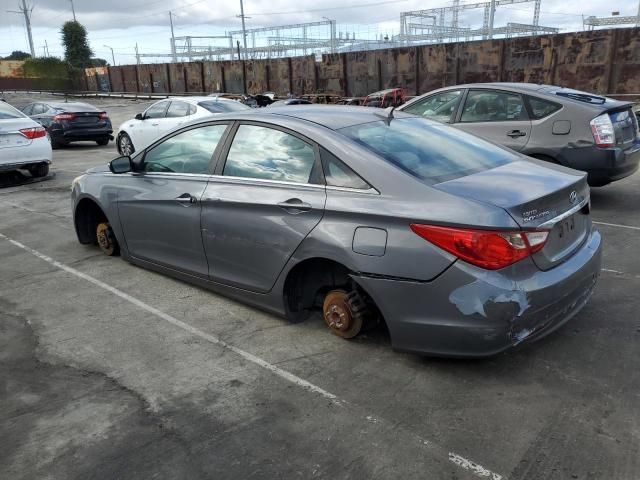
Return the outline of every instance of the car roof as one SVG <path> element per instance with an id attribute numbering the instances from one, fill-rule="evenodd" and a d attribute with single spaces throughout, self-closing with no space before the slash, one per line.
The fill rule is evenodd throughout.
<path id="1" fill-rule="evenodd" d="M 386 114 L 385 110 L 377 108 L 354 106 L 311 104 L 303 104 L 284 107 L 272 106 L 259 112 L 254 112 L 243 114 L 237 114 L 234 116 L 257 120 L 264 115 L 283 116 L 307 121 L 334 130 L 360 124 L 384 120 Z M 415 116 L 397 111 L 393 115 L 401 118 L 415 118 Z"/>
<path id="2" fill-rule="evenodd" d="M 183 97 L 173 96 L 166 99 L 167 100 L 176 100 L 183 101 L 194 104 L 204 101 L 213 102 L 237 102 L 237 100 L 216 96 L 195 96 Z"/>
<path id="3" fill-rule="evenodd" d="M 38 103 L 42 103 L 56 109 L 60 109 L 69 112 L 75 112 L 98 111 L 102 111 L 95 107 L 87 103 L 79 102 L 35 102 Z"/>
<path id="4" fill-rule="evenodd" d="M 584 92 L 589 96 L 605 98 L 605 103 L 590 103 L 573 98 L 556 94 L 556 92 L 564 90 L 569 91 L 574 91 L 569 88 L 555 85 L 545 84 L 510 82 L 488 82 L 486 83 L 473 83 L 447 86 L 424 94 L 417 98 L 436 92 L 459 89 L 469 89 L 478 88 L 499 89 L 521 93 L 525 93 L 534 92 L 538 95 L 543 96 L 557 102 L 569 102 L 577 105 L 593 107 L 597 109 L 604 110 L 630 105 L 630 102 L 620 101 L 599 94 Z M 413 102 L 406 102 L 405 106 Z"/>

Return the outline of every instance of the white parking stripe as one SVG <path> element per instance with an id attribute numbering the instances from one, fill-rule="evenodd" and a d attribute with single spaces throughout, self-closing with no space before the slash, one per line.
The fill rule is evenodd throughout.
<path id="1" fill-rule="evenodd" d="M 449 460 L 453 463 L 459 466 L 476 474 L 477 476 L 491 479 L 492 480 L 503 480 L 503 477 L 500 475 L 490 471 L 480 465 L 461 456 L 455 453 L 451 452 L 449 454 Z"/>
<path id="2" fill-rule="evenodd" d="M 227 343 L 217 337 L 206 333 L 164 312 L 155 308 L 136 298 L 93 277 L 61 263 L 31 248 L 0 233 L 0 237 L 52 265 L 76 276 L 112 293 L 125 300 L 174 325 L 186 331 L 203 339 L 232 351 L 247 360 L 305 389 L 318 394 L 338 404 L 345 403 L 333 394 L 248 352 Z"/>
<path id="3" fill-rule="evenodd" d="M 53 266 L 104 289 L 177 327 L 182 329 L 207 341 L 232 351 L 243 358 L 308 391 L 315 393 L 330 400 L 336 406 L 347 406 L 348 402 L 325 390 L 244 350 L 229 344 L 215 336 L 202 331 L 138 299 L 91 276 L 57 261 L 46 255 L 0 233 L 0 238 L 6 240 L 15 246 L 29 253 Z M 449 461 L 481 478 L 489 478 L 493 480 L 507 480 L 500 475 L 489 470 L 484 467 L 453 452 L 448 452 Z M 446 450 L 431 441 L 422 438 L 414 434 L 421 444 L 435 449 L 439 452 L 444 454 Z M 377 423 L 385 420 L 370 415 L 364 418 L 371 423 Z"/>
<path id="4" fill-rule="evenodd" d="M 605 222 L 594 221 L 591 223 L 602 225 L 614 227 L 630 229 L 635 230 L 640 230 L 640 227 L 620 224 L 609 223 Z"/>

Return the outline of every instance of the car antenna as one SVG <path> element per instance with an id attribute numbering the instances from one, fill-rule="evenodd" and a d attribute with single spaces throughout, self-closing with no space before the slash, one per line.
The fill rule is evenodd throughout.
<path id="1" fill-rule="evenodd" d="M 388 127 L 394 118 L 394 117 L 393 113 L 396 107 L 397 106 L 391 106 L 386 108 L 381 112 L 376 112 L 375 115 L 382 117 L 385 121 Z"/>

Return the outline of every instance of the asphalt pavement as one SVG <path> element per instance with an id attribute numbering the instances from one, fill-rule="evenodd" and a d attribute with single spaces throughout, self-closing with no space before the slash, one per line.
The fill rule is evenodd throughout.
<path id="1" fill-rule="evenodd" d="M 541 341 L 480 361 L 434 359 L 393 352 L 385 333 L 378 330 L 348 342 L 330 334 L 318 316 L 297 325 L 201 289 L 101 254 L 97 248 L 77 243 L 70 211 L 70 184 L 74 177 L 117 156 L 114 142 L 103 148 L 87 141 L 55 151 L 51 178 L 33 183 L 0 182 L 0 406 L 0 478 L 15 479 L 394 479 L 637 480 L 640 476 L 640 255 L 640 174 L 592 192 L 593 217 L 604 238 L 603 270 L 595 294 L 582 312 L 561 329 Z M 116 126 L 151 103 L 124 99 L 85 100 L 105 108 Z M 7 101 L 19 106 L 45 96 L 6 94 Z"/>

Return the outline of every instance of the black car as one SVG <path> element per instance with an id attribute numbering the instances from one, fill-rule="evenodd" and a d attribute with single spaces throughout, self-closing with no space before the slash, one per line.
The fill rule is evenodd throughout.
<path id="1" fill-rule="evenodd" d="M 107 145 L 113 138 L 112 134 L 113 130 L 111 122 L 106 112 L 86 103 L 76 102 L 36 102 L 23 107 L 22 112 L 41 124 L 47 129 L 54 148 L 68 145 L 70 142 L 81 141 L 94 141 L 99 145 Z"/>
<path id="2" fill-rule="evenodd" d="M 298 105 L 309 105 L 313 103 L 309 101 L 304 99 L 298 98 L 290 98 L 288 99 L 278 100 L 270 104 L 270 106 L 274 106 L 275 107 L 279 106 Z"/>

